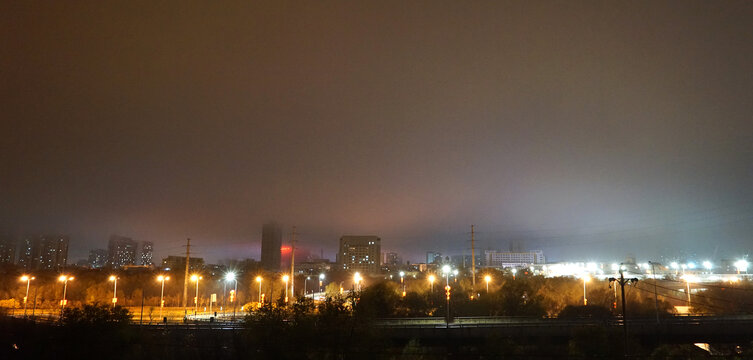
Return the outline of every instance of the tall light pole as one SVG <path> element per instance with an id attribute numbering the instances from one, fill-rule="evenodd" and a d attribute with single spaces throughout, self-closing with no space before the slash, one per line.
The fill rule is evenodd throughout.
<path id="1" fill-rule="evenodd" d="M 583 293 L 584 301 L 583 305 L 586 306 L 587 306 L 587 301 L 586 284 L 591 280 L 590 276 L 586 274 L 587 275 L 584 275 L 582 279 L 583 281 Z"/>
<path id="2" fill-rule="evenodd" d="M 22 282 L 23 281 L 27 282 L 26 291 L 26 295 L 23 300 L 24 304 L 24 317 L 26 317 L 27 309 L 27 305 L 29 293 L 30 283 L 31 280 L 35 280 L 35 277 L 27 275 L 24 275 L 20 278 Z"/>
<path id="3" fill-rule="evenodd" d="M 63 298 L 61 301 L 61 311 L 60 316 L 62 320 L 62 317 L 64 308 L 67 303 L 66 295 L 67 293 L 67 285 L 68 281 L 70 281 L 74 279 L 74 277 L 73 276 L 61 275 L 58 279 L 59 281 L 64 282 L 64 287 Z"/>
<path id="4" fill-rule="evenodd" d="M 360 291 L 361 289 L 361 288 L 360 284 L 362 280 L 362 277 L 359 272 L 356 272 L 354 275 L 354 290 L 356 291 Z"/>
<path id="5" fill-rule="evenodd" d="M 285 284 L 285 298 L 284 298 L 286 305 L 288 302 L 288 282 L 290 278 L 288 275 L 284 275 L 282 278 L 282 279 Z"/>
<path id="6" fill-rule="evenodd" d="M 196 318 L 198 310 L 199 290 L 199 281 L 204 278 L 196 274 L 195 274 L 191 276 L 191 281 L 192 281 L 196 283 L 196 295 L 194 301 L 195 299 L 195 310 L 194 314 Z"/>
<path id="7" fill-rule="evenodd" d="M 486 283 L 486 291 L 488 295 L 489 289 L 489 284 L 491 280 L 491 276 L 490 275 L 486 275 L 484 278 L 484 279 Z"/>
<path id="8" fill-rule="evenodd" d="M 658 299 L 657 280 L 656 276 L 655 267 L 656 263 L 652 261 L 649 261 L 652 270 L 652 274 L 654 282 L 655 306 L 655 312 L 657 324 L 661 323 L 660 322 L 659 318 L 658 303 Z"/>
<path id="9" fill-rule="evenodd" d="M 319 275 L 319 286 L 320 294 L 323 290 L 322 288 L 323 284 L 323 280 L 325 279 L 325 275 L 326 274 L 322 273 L 320 274 Z"/>
<path id="10" fill-rule="evenodd" d="M 165 280 L 169 280 L 169 276 L 158 275 L 157 279 L 160 283 L 161 281 L 161 287 L 160 308 L 160 319 L 163 319 L 164 296 L 164 290 Z"/>
<path id="11" fill-rule="evenodd" d="M 402 294 L 403 297 L 407 296 L 406 295 L 406 291 L 404 279 L 405 273 L 404 271 L 400 271 L 399 273 L 400 277 L 400 281 L 403 289 Z"/>
<path id="12" fill-rule="evenodd" d="M 691 305 L 690 283 L 691 283 L 692 277 L 691 275 L 685 275 L 681 277 L 686 281 L 687 297 L 688 307 L 688 311 L 690 311 Z"/>
<path id="13" fill-rule="evenodd" d="M 113 292 L 112 305 L 115 306 L 117 302 L 117 281 L 118 277 L 114 275 L 111 275 L 108 280 L 114 282 L 114 288 Z"/>
<path id="14" fill-rule="evenodd" d="M 261 307 L 262 306 L 261 301 L 262 301 L 261 297 L 262 285 L 262 280 L 263 280 L 261 276 L 257 276 L 255 279 L 256 281 L 259 285 L 258 293 L 258 297 L 259 307 Z"/>
<path id="15" fill-rule="evenodd" d="M 446 286 L 450 285 L 449 284 L 449 275 L 451 271 L 451 268 L 448 264 L 444 265 L 443 264 L 442 271 L 446 278 Z"/>
<path id="16" fill-rule="evenodd" d="M 511 271 L 513 276 L 513 280 L 517 279 L 516 278 L 517 269 L 515 268 L 514 267 Z"/>
<path id="17" fill-rule="evenodd" d="M 434 275 L 432 274 L 433 275 L 429 275 L 428 280 L 430 283 L 431 293 L 433 293 L 433 285 L 436 279 Z"/>
<path id="18" fill-rule="evenodd" d="M 231 296 L 231 301 L 233 304 L 233 319 L 235 319 L 236 313 L 236 306 L 237 300 L 236 302 L 237 294 L 237 281 L 236 274 L 232 272 L 228 272 L 225 277 L 226 282 L 227 281 L 233 281 L 234 285 L 233 296 Z"/>

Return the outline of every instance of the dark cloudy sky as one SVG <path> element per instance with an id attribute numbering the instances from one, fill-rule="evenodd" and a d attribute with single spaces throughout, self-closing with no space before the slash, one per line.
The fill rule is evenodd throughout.
<path id="1" fill-rule="evenodd" d="M 379 1 L 103 2 L 3 1 L 0 11 L 0 231 L 12 234 L 70 233 L 72 259 L 84 257 L 91 247 L 104 247 L 110 233 L 154 241 L 157 255 L 178 254 L 185 237 L 193 238 L 199 255 L 210 260 L 258 255 L 262 222 L 272 219 L 299 229 L 302 245 L 332 256 L 341 234 L 378 234 L 384 247 L 420 261 L 426 249 L 459 254 L 469 247 L 469 226 L 476 223 L 480 248 L 506 248 L 511 240 L 529 248 L 543 248 L 550 259 L 623 259 L 627 253 L 648 259 L 683 254 L 730 256 L 750 252 L 753 241 L 753 4 L 749 1 Z"/>

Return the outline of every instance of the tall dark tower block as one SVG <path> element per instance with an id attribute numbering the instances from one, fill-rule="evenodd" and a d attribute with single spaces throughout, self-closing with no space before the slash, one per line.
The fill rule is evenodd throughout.
<path id="1" fill-rule="evenodd" d="M 273 271 L 275 272 L 280 271 L 281 263 L 282 230 L 282 228 L 280 224 L 274 222 L 270 222 L 263 225 L 262 233 L 261 256 L 261 263 L 263 268 L 268 271 Z"/>

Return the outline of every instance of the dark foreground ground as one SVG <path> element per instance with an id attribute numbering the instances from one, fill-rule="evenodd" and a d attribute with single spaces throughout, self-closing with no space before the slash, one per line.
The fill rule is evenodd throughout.
<path id="1" fill-rule="evenodd" d="M 501 359 L 535 359 L 624 358 L 624 339 L 621 332 L 609 327 L 587 326 L 574 328 L 570 337 L 546 338 L 518 338 L 493 332 L 476 337 L 453 337 L 449 331 L 446 337 L 414 338 L 395 336 L 394 330 L 367 325 L 342 324 L 330 327 L 314 324 L 292 327 L 284 323 L 260 323 L 232 329 L 218 326 L 144 326 L 116 324 L 89 326 L 42 324 L 16 318 L 4 317 L 0 320 L 0 359 L 151 359 L 168 360 L 215 359 Z M 753 359 L 753 344 L 711 344 L 711 354 L 691 344 L 673 344 L 651 343 L 630 339 L 628 345 L 631 358 L 662 359 L 702 359 L 706 358 Z"/>

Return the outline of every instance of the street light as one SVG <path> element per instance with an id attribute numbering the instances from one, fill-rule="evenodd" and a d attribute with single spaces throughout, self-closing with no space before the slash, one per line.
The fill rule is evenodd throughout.
<path id="1" fill-rule="evenodd" d="M 737 271 L 738 275 L 739 274 L 742 272 L 747 272 L 747 271 L 749 264 L 747 260 L 742 259 L 735 262 L 734 265 L 736 267 Z"/>
<path id="2" fill-rule="evenodd" d="M 454 271 L 453 269 L 454 279 L 456 283 L 457 281 L 457 276 L 459 273 L 460 272 L 456 269 Z"/>
<path id="3" fill-rule="evenodd" d="M 323 290 L 322 288 L 323 284 L 323 280 L 325 279 L 325 275 L 326 274 L 322 273 L 320 274 L 319 275 L 319 286 L 320 294 Z"/>
<path id="4" fill-rule="evenodd" d="M 288 275 L 284 275 L 282 278 L 282 279 L 285 284 L 285 300 L 284 298 L 286 305 L 288 302 L 288 287 L 287 285 L 290 278 Z"/>
<path id="5" fill-rule="evenodd" d="M 195 274 L 191 276 L 191 281 L 196 282 L 196 295 L 194 301 L 195 299 L 195 311 L 194 315 L 196 316 L 198 311 L 198 305 L 199 285 L 199 281 L 204 278 L 196 274 Z"/>
<path id="6" fill-rule="evenodd" d="M 27 309 L 27 302 L 29 293 L 30 283 L 31 280 L 35 280 L 35 277 L 27 275 L 23 275 L 19 280 L 27 282 L 26 293 L 26 295 L 23 300 L 24 304 L 24 317 L 26 317 Z"/>
<path id="7" fill-rule="evenodd" d="M 491 276 L 489 275 L 485 275 L 484 279 L 486 283 L 486 291 L 488 295 L 489 289 L 489 284 L 491 280 Z"/>
<path id="8" fill-rule="evenodd" d="M 259 285 L 258 298 L 259 305 L 261 308 L 261 292 L 262 278 L 261 276 L 257 276 L 255 279 L 256 283 L 257 281 Z"/>
<path id="9" fill-rule="evenodd" d="M 310 276 L 306 276 L 306 278 L 304 280 L 304 298 L 308 297 L 307 296 L 307 281 L 310 280 Z M 313 293 L 312 295 L 312 300 L 313 298 Z"/>
<path id="10" fill-rule="evenodd" d="M 114 282 L 114 288 L 112 302 L 113 306 L 115 306 L 117 302 L 117 281 L 118 277 L 114 275 L 111 275 L 108 280 Z"/>
<path id="11" fill-rule="evenodd" d="M 362 280 L 363 279 L 359 272 L 356 272 L 354 275 L 354 288 L 356 291 L 360 291 L 360 283 Z"/>
<path id="12" fill-rule="evenodd" d="M 64 282 L 64 287 L 63 298 L 61 301 L 61 320 L 62 318 L 64 308 L 67 303 L 66 295 L 67 293 L 67 285 L 68 281 L 70 281 L 74 279 L 74 277 L 72 276 L 62 275 L 57 279 L 61 282 Z"/>
<path id="13" fill-rule="evenodd" d="M 402 295 L 404 298 L 406 295 L 406 290 L 404 280 L 405 273 L 404 271 L 400 271 L 399 273 L 400 277 L 400 280 L 403 288 Z"/>
<path id="14" fill-rule="evenodd" d="M 169 280 L 171 278 L 168 276 L 159 275 L 157 278 L 157 281 L 161 282 L 161 287 L 160 308 L 160 319 L 164 318 L 163 317 L 164 297 L 164 289 L 165 281 Z"/>
<path id="15" fill-rule="evenodd" d="M 237 296 L 237 281 L 236 274 L 232 272 L 228 272 L 225 276 L 225 280 L 228 281 L 234 281 L 234 287 L 233 294 L 231 297 L 231 303 L 233 303 L 233 319 L 235 319 L 236 313 L 236 304 L 237 302 L 235 301 Z"/>
<path id="16" fill-rule="evenodd" d="M 709 261 L 703 261 L 702 266 L 707 270 L 711 270 L 713 268 L 713 264 Z"/>
<path id="17" fill-rule="evenodd" d="M 513 276 L 514 281 L 516 278 L 517 269 L 515 268 L 514 267 L 511 271 Z"/>
<path id="18" fill-rule="evenodd" d="M 451 271 L 451 269 L 450 265 L 446 264 L 442 266 L 442 271 L 446 278 L 446 286 L 449 285 L 449 275 Z"/>
<path id="19" fill-rule="evenodd" d="M 429 275 L 428 280 L 430 283 L 431 289 L 431 293 L 433 293 L 433 285 L 436 279 L 434 275 L 432 274 L 433 275 Z"/>
<path id="20" fill-rule="evenodd" d="M 687 297 L 688 307 L 690 311 L 691 303 L 690 284 L 694 279 L 695 278 L 691 275 L 683 275 L 681 278 L 686 281 Z"/>
<path id="21" fill-rule="evenodd" d="M 591 280 L 590 276 L 586 274 L 582 278 L 583 282 L 584 296 L 583 294 L 584 300 L 584 306 L 587 306 L 587 299 L 586 288 L 586 284 L 591 281 Z"/>

